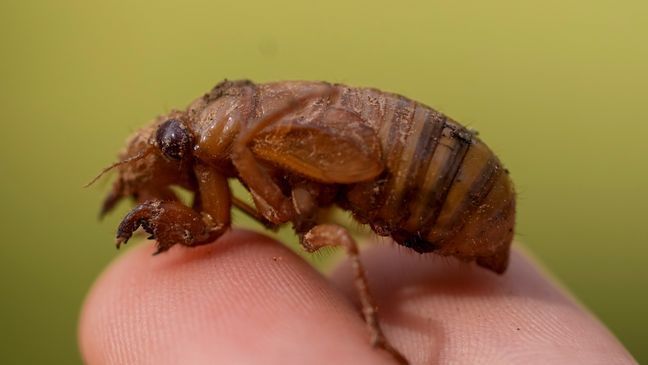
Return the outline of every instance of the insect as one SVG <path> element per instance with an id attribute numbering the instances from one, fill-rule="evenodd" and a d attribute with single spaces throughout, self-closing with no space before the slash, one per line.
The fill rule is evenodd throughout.
<path id="1" fill-rule="evenodd" d="M 117 230 L 117 247 L 126 242 L 140 226 L 157 241 L 157 255 L 176 245 L 192 247 L 213 242 L 230 228 L 232 205 L 268 227 L 291 222 L 305 250 L 312 252 L 326 246 L 344 246 L 355 269 L 355 282 L 373 345 L 387 351 L 403 365 L 408 362 L 387 340 L 380 326 L 374 302 L 370 294 L 356 243 L 345 228 L 325 220 L 322 212 L 333 205 L 348 210 L 358 222 L 368 225 L 379 235 L 392 237 L 396 242 L 420 253 L 432 252 L 476 263 L 497 273 L 503 273 L 507 267 L 515 220 L 515 193 L 508 172 L 485 144 L 461 124 L 425 105 L 399 95 L 370 88 L 355 88 L 337 84 L 303 81 L 256 84 L 246 80 L 234 81 L 225 80 L 182 110 L 175 110 L 156 119 L 131 137 L 118 162 L 103 171 L 116 168 L 119 174 L 103 204 L 101 214 L 107 214 L 122 198 L 131 197 L 139 203 L 123 220 Z M 228 185 L 228 179 L 238 179 L 252 195 L 253 206 L 233 196 Z M 179 186 L 194 193 L 193 206 L 184 205 L 172 191 L 171 186 Z"/>

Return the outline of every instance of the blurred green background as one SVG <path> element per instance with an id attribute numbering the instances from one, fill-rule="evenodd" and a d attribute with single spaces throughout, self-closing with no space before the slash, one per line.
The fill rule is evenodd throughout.
<path id="1" fill-rule="evenodd" d="M 470 1 L 363 1 L 289 2 L 183 1 L 25 1 L 7 0 L 0 2 L 0 104 L 1 118 L 0 169 L 0 225 L 3 238 L 0 250 L 0 362 L 7 364 L 80 363 L 75 339 L 78 313 L 85 293 L 105 265 L 117 256 L 112 244 L 114 229 L 126 206 L 100 224 L 95 216 L 107 183 L 85 190 L 80 187 L 113 159 L 127 135 L 156 115 L 183 106 L 224 78 L 250 78 L 254 80 L 313 79 L 379 87 L 418 99 L 477 129 L 511 171 L 519 192 L 519 239 L 596 314 L 609 326 L 640 362 L 648 362 L 648 285 L 648 142 L 648 3 L 644 1 L 561 1 L 523 2 L 510 0 Z"/>

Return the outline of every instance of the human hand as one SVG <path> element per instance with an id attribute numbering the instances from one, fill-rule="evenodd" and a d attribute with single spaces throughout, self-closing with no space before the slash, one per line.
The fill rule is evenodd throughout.
<path id="1" fill-rule="evenodd" d="M 370 346 L 367 330 L 357 308 L 350 269 L 343 264 L 328 280 L 282 245 L 260 235 L 243 231 L 233 231 L 212 244 L 189 250 L 177 248 L 154 258 L 152 245 L 140 245 L 130 250 L 109 267 L 95 284 L 84 306 L 79 331 L 81 351 L 86 364 L 394 364 L 389 355 Z M 379 315 L 388 339 L 414 364 L 636 364 L 633 358 L 605 328 L 521 253 L 513 252 L 510 269 L 502 276 L 450 259 L 434 259 L 432 255 L 420 256 L 393 245 L 376 244 L 360 253 L 369 277 L 370 288 L 379 306 Z"/>

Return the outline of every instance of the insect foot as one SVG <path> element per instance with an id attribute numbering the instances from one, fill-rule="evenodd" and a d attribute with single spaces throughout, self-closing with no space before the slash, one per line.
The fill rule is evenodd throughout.
<path id="1" fill-rule="evenodd" d="M 207 229 L 207 226 L 200 215 L 191 209 L 178 202 L 154 200 L 142 203 L 129 212 L 118 227 L 116 242 L 117 249 L 122 244 L 126 244 L 134 232 L 141 226 L 152 238 L 157 240 L 157 250 L 154 255 L 167 251 L 175 244 L 180 244 L 186 246 L 195 246 L 211 241 L 213 230 Z"/>

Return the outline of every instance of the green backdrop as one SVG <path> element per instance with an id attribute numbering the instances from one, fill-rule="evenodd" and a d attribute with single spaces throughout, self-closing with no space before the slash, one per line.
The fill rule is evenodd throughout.
<path id="1" fill-rule="evenodd" d="M 519 192 L 518 238 L 618 335 L 639 361 L 647 362 L 648 309 L 648 162 L 648 98 L 648 3 L 644 1 L 476 1 L 301 1 L 186 1 L 177 4 L 167 1 L 9 0 L 0 2 L 0 202 L 0 294 L 0 361 L 6 364 L 79 363 L 76 345 L 76 320 L 85 293 L 105 265 L 117 255 L 112 246 L 113 230 L 127 207 L 99 223 L 96 214 L 106 183 L 85 190 L 80 187 L 102 167 L 111 162 L 126 136 L 155 115 L 182 106 L 224 78 L 250 78 L 257 81 L 285 79 L 319 79 L 393 90 L 429 104 L 478 130 L 511 171 Z"/>

